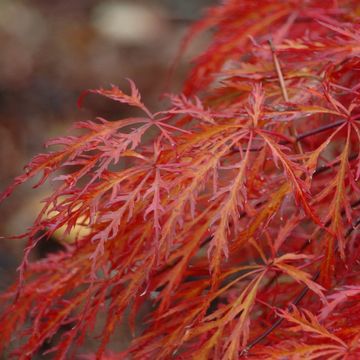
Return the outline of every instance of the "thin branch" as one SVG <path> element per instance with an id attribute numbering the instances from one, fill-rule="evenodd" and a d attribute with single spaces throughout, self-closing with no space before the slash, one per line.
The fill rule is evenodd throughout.
<path id="1" fill-rule="evenodd" d="M 345 121 L 346 120 L 340 120 L 335 122 L 334 122 L 317 128 L 303 133 L 296 136 L 296 141 L 300 141 L 303 140 L 303 139 L 317 134 L 342 125 Z"/>
<path id="2" fill-rule="evenodd" d="M 333 128 L 339 127 L 341 125 L 346 121 L 344 120 L 339 120 L 332 123 L 321 126 L 312 130 L 307 131 L 297 135 L 294 139 L 294 143 L 300 142 L 306 138 L 316 135 L 322 132 L 324 132 Z M 253 152 L 262 150 L 264 146 L 258 146 L 260 147 L 255 147 L 250 149 L 249 151 Z M 279 142 L 280 145 L 285 145 L 290 143 L 290 141 L 286 141 L 284 140 Z M 239 148 L 235 147 L 234 146 L 234 151 L 239 151 Z"/>
<path id="3" fill-rule="evenodd" d="M 326 171 L 331 169 L 335 166 L 337 166 L 340 162 L 340 160 L 336 160 L 338 161 L 334 162 L 330 165 L 322 165 L 318 167 L 315 171 L 313 175 L 314 176 L 318 175 Z M 348 157 L 348 161 L 350 162 L 356 159 L 358 156 L 357 154 L 353 154 Z"/>

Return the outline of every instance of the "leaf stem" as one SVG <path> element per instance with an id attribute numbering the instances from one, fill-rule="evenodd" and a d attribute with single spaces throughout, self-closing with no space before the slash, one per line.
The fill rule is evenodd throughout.
<path id="1" fill-rule="evenodd" d="M 280 63 L 277 56 L 275 47 L 271 39 L 269 39 L 268 41 L 271 50 L 274 63 L 277 75 L 279 80 L 280 86 L 284 100 L 289 103 L 289 98 L 285 82 Z M 295 138 L 297 138 L 297 131 L 294 125 L 294 123 L 291 123 L 289 130 L 290 131 L 290 135 L 294 137 Z M 303 154 L 303 151 L 302 146 L 300 142 L 296 142 L 295 147 L 299 154 Z"/>

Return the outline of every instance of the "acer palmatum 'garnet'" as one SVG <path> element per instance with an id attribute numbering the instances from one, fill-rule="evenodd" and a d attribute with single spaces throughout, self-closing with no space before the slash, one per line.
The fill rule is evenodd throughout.
<path id="1" fill-rule="evenodd" d="M 185 44 L 196 34 L 209 28 L 213 30 L 212 41 L 206 51 L 198 57 L 186 82 L 183 94 L 169 96 L 169 108 L 154 114 L 144 104 L 133 81 L 128 92 L 115 87 L 90 91 L 139 109 L 139 116 L 110 122 L 103 119 L 77 123 L 77 135 L 58 138 L 47 143 L 57 149 L 35 157 L 2 197 L 7 197 L 16 186 L 41 173 L 39 184 L 55 179 L 56 189 L 45 201 L 43 209 L 26 235 L 28 240 L 18 282 L 2 295 L 1 349 L 21 359 L 30 359 L 48 339 L 58 334 L 53 350 L 55 359 L 72 359 L 86 334 L 91 334 L 98 319 L 104 319 L 103 329 L 96 336 L 98 348 L 95 359 L 239 359 L 360 359 L 360 278 L 359 274 L 360 170 L 359 140 L 360 136 L 360 3 L 355 0 L 330 1 L 232 0 L 213 8 L 193 27 Z M 29 255 L 41 237 L 47 237 L 63 226 L 70 233 L 75 226 L 87 228 L 65 250 L 40 261 L 30 262 Z M 132 330 L 141 307 L 151 303 L 151 309 L 127 350 L 121 353 L 110 353 L 107 345 L 113 333 L 123 321 L 125 310 Z M 150 143 L 143 138 L 154 128 L 157 134 Z M 58 329 L 67 324 L 60 335 Z"/>

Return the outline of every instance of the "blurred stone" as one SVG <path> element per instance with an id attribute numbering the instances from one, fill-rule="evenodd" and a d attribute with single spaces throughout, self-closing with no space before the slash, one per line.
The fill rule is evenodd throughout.
<path id="1" fill-rule="evenodd" d="M 13 36 L 22 42 L 24 46 L 31 47 L 35 52 L 42 42 L 46 35 L 46 22 L 35 8 L 16 1 L 4 0 L 0 0 L 0 31 L 3 31 Z"/>
<path id="2" fill-rule="evenodd" d="M 142 46 L 147 43 L 156 41 L 159 36 L 164 30 L 166 23 L 160 13 L 161 12 L 155 10 L 155 7 L 149 7 L 142 4 L 137 4 L 132 2 L 106 1 L 95 7 L 93 13 L 93 25 L 102 35 L 116 42 L 121 44 Z"/>
<path id="3" fill-rule="evenodd" d="M 34 65 L 34 58 L 41 46 L 46 36 L 46 23 L 42 18 L 40 14 L 36 9 L 21 3 L 14 1 L 8 1 L 4 0 L 0 2 L 0 40 L 2 44 L 2 48 L 7 51 L 1 51 L 0 64 L 0 82 L 14 87 L 23 86 L 24 83 L 32 73 Z"/>

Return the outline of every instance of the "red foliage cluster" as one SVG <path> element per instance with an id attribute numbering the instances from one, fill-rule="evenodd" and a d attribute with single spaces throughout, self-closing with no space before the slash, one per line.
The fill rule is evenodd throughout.
<path id="1" fill-rule="evenodd" d="M 130 80 L 131 92 L 129 96 L 116 87 L 93 92 L 136 108 L 141 116 L 109 122 L 103 119 L 78 123 L 76 135 L 59 138 L 50 142 L 57 150 L 36 156 L 3 196 L 8 196 L 16 186 L 41 173 L 40 184 L 52 178 L 56 185 L 33 226 L 26 235 L 29 241 L 20 270 L 19 281 L 1 297 L 2 304 L 0 349 L 11 347 L 12 340 L 17 344 L 14 355 L 27 360 L 64 325 L 69 325 L 52 349 L 58 360 L 74 357 L 85 335 L 91 333 L 99 318 L 105 318 L 103 330 L 97 336 L 99 343 L 96 359 L 105 359 L 109 340 L 127 312 L 131 329 L 143 304 L 153 305 L 141 333 L 136 335 L 126 351 L 110 357 L 117 359 L 237 359 L 244 356 L 255 359 L 360 359 L 360 332 L 359 235 L 356 228 L 360 221 L 360 92 L 360 3 L 355 0 L 332 1 L 232 0 L 209 10 L 206 17 L 191 29 L 189 38 L 208 28 L 213 29 L 213 39 L 207 50 L 197 59 L 181 96 L 169 96 L 170 107 L 154 114 L 144 105 L 134 84 Z M 86 228 L 66 250 L 34 263 L 29 260 L 29 254 L 42 236 L 48 237 L 63 226 L 70 233 L 75 226 Z M 149 130 L 156 135 L 151 142 L 143 140 Z"/>

